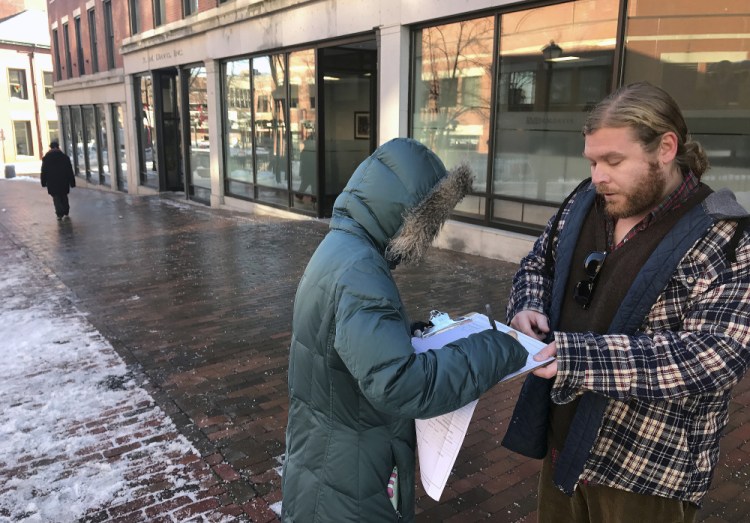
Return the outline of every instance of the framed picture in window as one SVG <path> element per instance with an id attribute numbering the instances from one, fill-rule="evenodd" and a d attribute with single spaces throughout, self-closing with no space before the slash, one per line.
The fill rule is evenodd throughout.
<path id="1" fill-rule="evenodd" d="M 354 112 L 354 139 L 370 139 L 370 116 L 369 112 Z"/>

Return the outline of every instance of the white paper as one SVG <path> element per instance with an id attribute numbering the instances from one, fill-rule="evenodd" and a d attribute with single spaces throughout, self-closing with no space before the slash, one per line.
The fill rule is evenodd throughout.
<path id="1" fill-rule="evenodd" d="M 429 496 L 438 502 L 466 435 L 478 399 L 455 411 L 429 419 L 416 419 L 417 447 L 422 485 Z M 485 315 L 473 313 L 461 318 L 456 319 L 454 324 L 423 338 L 412 338 L 412 343 L 417 353 L 440 348 L 453 341 L 490 328 L 490 321 Z M 499 330 L 505 332 L 513 331 L 519 341 L 529 353 L 526 365 L 517 371 L 504 377 L 501 381 L 506 381 L 546 363 L 553 358 L 541 362 L 533 361 L 533 356 L 547 344 L 512 329 L 503 323 L 495 322 Z"/>

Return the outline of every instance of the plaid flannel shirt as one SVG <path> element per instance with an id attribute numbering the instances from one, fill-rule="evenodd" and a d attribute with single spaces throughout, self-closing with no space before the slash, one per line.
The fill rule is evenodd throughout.
<path id="1" fill-rule="evenodd" d="M 723 250 L 737 228 L 737 221 L 721 220 L 716 222 L 682 259 L 670 281 L 650 310 L 635 336 L 556 332 L 558 372 L 551 393 L 553 402 L 563 405 L 588 390 L 610 397 L 599 434 L 579 480 L 639 493 L 680 499 L 699 504 L 707 491 L 718 459 L 720 434 L 727 422 L 731 390 L 745 374 L 750 360 L 750 243 L 745 233 L 737 248 L 737 262 L 730 265 Z M 508 310 L 508 321 L 522 310 L 548 311 L 552 282 L 544 268 L 544 254 L 550 234 L 551 220 L 530 254 L 523 259 L 514 279 Z M 574 198 L 562 212 L 559 229 L 563 227 Z"/>

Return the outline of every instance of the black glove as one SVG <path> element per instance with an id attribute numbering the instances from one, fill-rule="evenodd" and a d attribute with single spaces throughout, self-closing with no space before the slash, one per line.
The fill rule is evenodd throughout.
<path id="1" fill-rule="evenodd" d="M 413 336 L 421 336 L 424 331 L 428 328 L 434 325 L 430 322 L 417 321 L 411 323 L 410 327 L 410 331 Z"/>

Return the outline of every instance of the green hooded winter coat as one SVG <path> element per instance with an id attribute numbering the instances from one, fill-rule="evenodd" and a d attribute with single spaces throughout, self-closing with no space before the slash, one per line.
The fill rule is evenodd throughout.
<path id="1" fill-rule="evenodd" d="M 417 141 L 401 138 L 385 143 L 360 165 L 335 203 L 329 231 L 312 257 L 299 284 L 294 305 L 289 374 L 289 413 L 282 484 L 282 519 L 288 523 L 363 521 L 410 521 L 414 520 L 415 474 L 415 418 L 428 418 L 452 411 L 476 399 L 507 374 L 520 368 L 526 361 L 527 351 L 510 336 L 489 330 L 461 339 L 442 349 L 415 354 L 411 343 L 410 324 L 385 256 L 397 234 L 404 245 L 405 216 L 417 209 L 423 210 L 409 229 L 416 243 L 430 243 L 459 197 L 453 197 L 448 207 L 433 213 L 434 206 L 419 205 L 435 195 L 450 177 L 439 158 Z M 398 465 L 400 493 L 399 511 L 394 510 L 385 490 L 394 465 Z M 457 192 L 448 186 L 442 192 Z"/>

